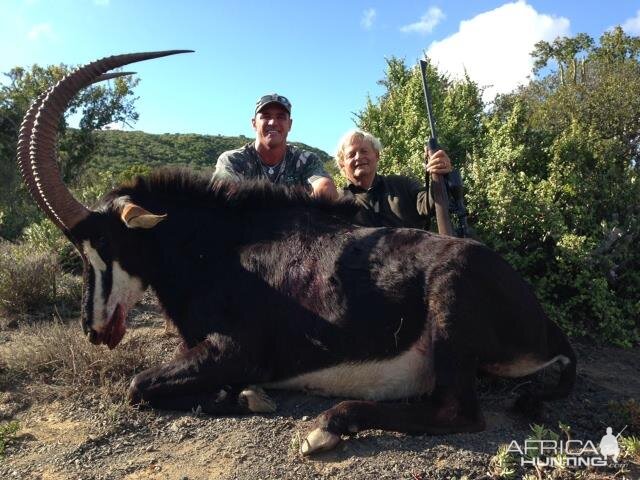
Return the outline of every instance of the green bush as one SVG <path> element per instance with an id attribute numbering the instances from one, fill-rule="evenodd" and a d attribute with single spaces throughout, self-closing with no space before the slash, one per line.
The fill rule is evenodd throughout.
<path id="1" fill-rule="evenodd" d="M 19 243 L 1 242 L 0 247 L 0 309 L 6 313 L 42 317 L 47 317 L 56 310 L 63 316 L 71 315 L 79 311 L 79 303 L 81 295 L 81 282 L 78 277 L 65 273 L 61 269 L 58 262 L 58 256 L 50 250 L 37 250 L 29 243 Z"/>
<path id="2" fill-rule="evenodd" d="M 34 223 L 25 228 L 22 235 L 22 240 L 26 243 L 32 246 L 34 252 L 46 253 L 54 252 L 57 256 L 60 267 L 63 272 L 81 273 L 82 263 L 81 258 L 73 245 L 57 227 L 49 219 L 43 219 L 42 221 Z"/>
<path id="3" fill-rule="evenodd" d="M 532 54 L 536 65 L 532 80 L 511 93 L 496 97 L 491 104 L 483 105 L 481 88 L 469 80 L 451 81 L 430 64 L 427 73 L 440 141 L 464 176 L 468 220 L 478 238 L 504 256 L 532 285 L 550 317 L 558 322 L 569 334 L 624 346 L 636 345 L 640 336 L 640 250 L 636 246 L 640 240 L 640 116 L 640 97 L 636 93 L 640 87 L 639 37 L 628 36 L 618 27 L 602 35 L 599 45 L 586 35 L 538 43 Z M 380 137 L 384 146 L 379 165 L 380 172 L 411 175 L 420 180 L 423 174 L 420 158 L 422 143 L 429 133 L 419 71 L 392 57 L 381 85 L 386 91 L 376 99 L 368 99 L 366 107 L 356 115 L 358 125 Z"/>
<path id="4" fill-rule="evenodd" d="M 4 457 L 6 446 L 15 436 L 19 429 L 19 424 L 16 420 L 11 422 L 0 425 L 0 458 Z"/>
<path id="5" fill-rule="evenodd" d="M 150 166 L 139 164 L 121 166 L 119 169 L 111 169 L 91 172 L 80 182 L 75 190 L 75 194 L 79 201 L 85 205 L 90 206 L 95 204 L 102 196 L 123 183 L 132 181 L 136 176 L 144 176 L 149 174 L 152 170 Z"/>
<path id="6" fill-rule="evenodd" d="M 550 317 L 572 336 L 586 337 L 627 347 L 638 341 L 638 326 L 640 322 L 640 303 L 636 294 L 640 289 L 640 277 L 637 267 L 640 263 L 640 252 L 632 247 L 639 235 L 638 225 L 632 214 L 613 215 L 634 203 L 623 196 L 637 189 L 634 175 L 620 176 L 611 185 L 622 192 L 617 205 L 607 206 L 602 213 L 594 206 L 602 188 L 583 164 L 586 157 L 605 164 L 604 160 L 583 144 L 587 135 L 573 126 L 543 151 L 537 153 L 538 161 L 532 161 L 530 148 L 521 143 L 521 138 L 527 136 L 529 127 L 525 123 L 528 113 L 522 104 L 516 103 L 507 119 L 499 122 L 494 117 L 487 128 L 491 139 L 483 156 L 471 159 L 466 170 L 468 207 L 480 238 L 502 255 L 531 283 Z"/>

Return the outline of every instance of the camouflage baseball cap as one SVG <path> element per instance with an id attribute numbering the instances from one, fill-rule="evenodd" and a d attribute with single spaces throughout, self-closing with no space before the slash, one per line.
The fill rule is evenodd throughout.
<path id="1" fill-rule="evenodd" d="M 257 100 L 256 104 L 255 113 L 258 113 L 261 109 L 267 105 L 272 103 L 276 103 L 280 105 L 290 114 L 291 112 L 291 102 L 285 97 L 274 93 L 272 94 L 264 95 Z"/>

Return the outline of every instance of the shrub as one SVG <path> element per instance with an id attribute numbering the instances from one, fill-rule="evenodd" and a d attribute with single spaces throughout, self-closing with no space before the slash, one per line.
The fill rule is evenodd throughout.
<path id="1" fill-rule="evenodd" d="M 0 458 L 4 457 L 6 446 L 11 440 L 15 435 L 19 429 L 19 425 L 17 421 L 13 421 L 8 423 L 0 425 Z"/>
<path id="2" fill-rule="evenodd" d="M 629 429 L 628 433 L 632 432 L 635 433 L 640 433 L 640 402 L 631 398 L 623 401 L 611 401 L 609 404 L 609 410 L 615 414 L 620 424 L 628 425 Z"/>
<path id="3" fill-rule="evenodd" d="M 39 222 L 34 223 L 25 228 L 22 235 L 22 240 L 30 245 L 34 251 L 51 254 L 53 251 L 57 256 L 59 265 L 64 272 L 80 273 L 82 269 L 82 262 L 80 256 L 73 245 L 55 225 L 49 219 L 44 219 Z"/>
<path id="4" fill-rule="evenodd" d="M 0 245 L 0 309 L 7 313 L 25 315 L 48 316 L 57 309 L 61 315 L 69 315 L 79 311 L 79 302 L 81 295 L 81 282 L 79 278 L 63 273 L 58 263 L 58 256 L 50 251 L 43 250 L 39 251 L 31 245 L 26 243 L 15 244 L 3 241 Z"/>
<path id="5" fill-rule="evenodd" d="M 50 221 L 50 220 L 46 219 L 40 222 L 36 222 L 25 228 L 23 232 L 23 237 L 24 241 L 30 244 L 36 251 L 43 252 L 55 252 L 60 250 L 67 241 L 61 231 Z"/>

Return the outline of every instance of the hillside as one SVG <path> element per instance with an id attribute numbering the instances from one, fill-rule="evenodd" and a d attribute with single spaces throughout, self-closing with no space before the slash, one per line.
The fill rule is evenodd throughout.
<path id="1" fill-rule="evenodd" d="M 251 138 L 241 136 L 233 137 L 218 135 L 180 134 L 151 134 L 139 131 L 108 130 L 95 132 L 98 143 L 96 150 L 90 161 L 91 168 L 103 170 L 109 169 L 116 171 L 133 165 L 142 164 L 153 168 L 163 165 L 184 165 L 196 169 L 206 169 L 213 168 L 218 157 L 223 151 L 239 147 L 251 141 Z M 326 163 L 331 161 L 331 157 L 324 151 L 301 143 L 293 142 L 297 146 L 314 152 Z"/>

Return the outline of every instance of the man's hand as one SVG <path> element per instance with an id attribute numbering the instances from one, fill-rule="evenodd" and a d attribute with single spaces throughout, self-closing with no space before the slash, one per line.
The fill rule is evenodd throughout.
<path id="1" fill-rule="evenodd" d="M 443 175 L 452 172 L 452 163 L 446 152 L 443 150 L 438 150 L 435 152 L 431 153 L 425 145 L 424 157 L 426 164 L 426 170 L 431 174 L 438 174 Z"/>
<path id="2" fill-rule="evenodd" d="M 338 193 L 335 184 L 330 178 L 322 177 L 312 182 L 312 196 L 318 198 L 325 198 L 331 200 L 336 200 L 338 197 Z"/>

